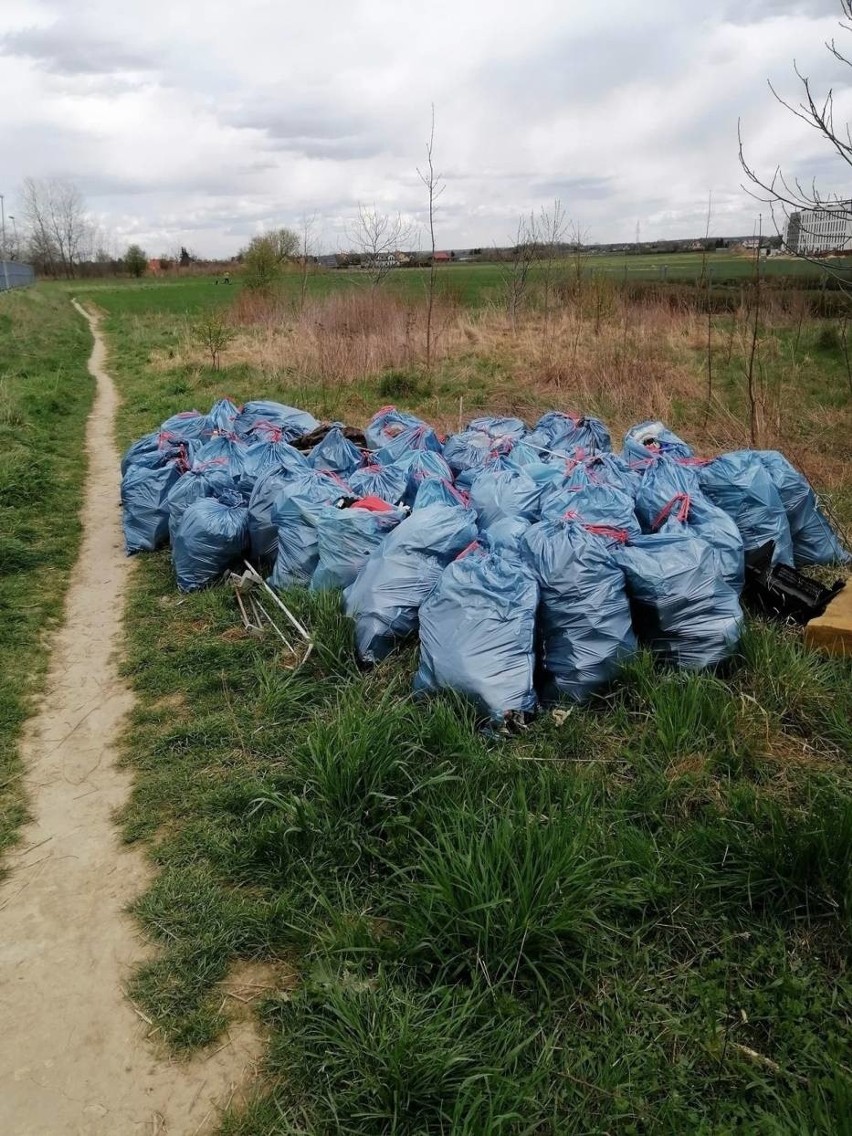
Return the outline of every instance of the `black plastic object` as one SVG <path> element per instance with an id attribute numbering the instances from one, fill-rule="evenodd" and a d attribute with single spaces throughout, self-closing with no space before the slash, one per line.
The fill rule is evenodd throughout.
<path id="1" fill-rule="evenodd" d="M 804 624 L 822 614 L 831 600 L 844 586 L 844 582 L 838 579 L 830 588 L 804 575 L 788 565 L 771 563 L 774 549 L 773 541 L 746 553 L 745 587 L 743 597 L 746 604 L 768 616 L 789 622 Z"/>

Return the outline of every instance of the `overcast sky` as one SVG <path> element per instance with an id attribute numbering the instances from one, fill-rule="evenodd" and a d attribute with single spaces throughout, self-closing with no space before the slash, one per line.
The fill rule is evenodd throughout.
<path id="1" fill-rule="evenodd" d="M 0 189 L 12 210 L 23 177 L 66 176 L 77 180 L 95 217 L 113 233 L 119 248 L 137 240 L 153 255 L 185 243 L 203 256 L 232 254 L 254 233 L 313 213 L 325 252 L 346 247 L 346 224 L 360 201 L 405 214 L 422 227 L 425 195 L 415 169 L 423 163 L 432 102 L 436 111 L 436 161 L 446 183 L 437 219 L 439 247 L 508 244 L 520 213 L 560 197 L 568 214 L 592 241 L 634 240 L 638 222 L 643 239 L 704 234 L 708 195 L 713 195 L 713 233 L 752 233 L 759 208 L 740 188 L 736 119 L 742 118 L 748 157 L 767 170 L 777 163 L 845 192 L 842 168 L 818 137 L 772 101 L 765 80 L 793 98 L 797 89 L 791 61 L 822 84 L 834 84 L 842 119 L 852 118 L 852 72 L 829 58 L 823 42 L 837 34 L 852 48 L 852 33 L 839 30 L 840 0 L 642 0 L 307 0 L 1 0 L 0 16 Z"/>

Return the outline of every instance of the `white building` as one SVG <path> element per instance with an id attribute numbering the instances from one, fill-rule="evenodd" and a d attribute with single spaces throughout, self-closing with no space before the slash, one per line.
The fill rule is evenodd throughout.
<path id="1" fill-rule="evenodd" d="M 786 248 L 794 254 L 805 255 L 852 250 L 852 202 L 849 206 L 839 205 L 833 209 L 818 209 L 796 212 L 789 215 L 784 241 Z"/>

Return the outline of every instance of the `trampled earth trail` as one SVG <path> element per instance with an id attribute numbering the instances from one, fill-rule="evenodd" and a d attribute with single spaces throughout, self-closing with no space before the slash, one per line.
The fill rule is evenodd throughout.
<path id="1" fill-rule="evenodd" d="M 183 1065 L 156 1056 L 142 1022 L 123 993 L 123 983 L 146 951 L 126 907 L 150 879 L 142 853 L 121 847 L 112 817 L 129 793 L 130 775 L 115 766 L 114 742 L 133 699 L 118 675 L 116 659 L 127 567 L 122 548 L 113 421 L 117 399 L 112 382 L 103 369 L 105 350 L 95 322 L 90 319 L 95 340 L 90 366 L 98 389 L 87 429 L 88 475 L 83 513 L 84 536 L 66 601 L 66 621 L 54 641 L 46 695 L 36 716 L 28 723 L 22 743 L 33 821 L 25 828 L 22 844 L 9 857 L 10 872 L 0 888 L 0 1134 L 12 1136 L 187 1136 L 211 1130 L 217 1115 L 258 1056 L 259 1040 L 248 1025 L 233 1028 L 227 1045 L 212 1056 Z"/>

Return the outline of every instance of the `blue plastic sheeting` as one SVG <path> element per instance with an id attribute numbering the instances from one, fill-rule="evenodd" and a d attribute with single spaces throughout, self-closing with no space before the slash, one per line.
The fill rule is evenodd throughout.
<path id="1" fill-rule="evenodd" d="M 532 712 L 537 705 L 534 687 L 535 645 L 535 624 L 538 590 L 531 574 L 493 554 L 477 549 L 451 563 L 443 572 L 434 590 L 420 608 L 420 665 L 413 683 L 416 692 L 453 690 L 471 698 L 496 724 L 502 722 L 508 714 Z"/>
<path id="2" fill-rule="evenodd" d="M 644 536 L 616 550 L 615 555 L 625 572 L 635 628 L 639 636 L 658 656 L 682 668 L 697 671 L 713 667 L 730 657 L 738 647 L 743 627 L 743 615 L 737 594 L 719 573 L 713 551 L 709 544 L 675 524 L 668 524 L 659 533 Z"/>
<path id="3" fill-rule="evenodd" d="M 581 484 L 573 488 L 557 488 L 542 496 L 541 507 L 542 519 L 555 520 L 574 513 L 586 525 L 598 526 L 621 531 L 631 537 L 641 535 L 641 528 L 635 513 L 633 498 L 620 490 L 609 485 Z"/>
<path id="4" fill-rule="evenodd" d="M 844 548 L 832 527 L 820 509 L 815 493 L 806 479 L 782 454 L 776 451 L 758 451 L 756 455 L 765 467 L 783 503 L 791 532 L 795 562 L 796 566 L 842 564 L 849 563 L 852 558 Z"/>
<path id="5" fill-rule="evenodd" d="M 179 522 L 187 508 L 198 500 L 208 497 L 218 496 L 227 491 L 233 492 L 236 488 L 233 478 L 226 470 L 215 465 L 204 467 L 196 467 L 184 473 L 168 492 L 168 499 L 169 520 L 168 524 L 170 538 L 173 543 Z"/>
<path id="6" fill-rule="evenodd" d="M 530 444 L 545 450 L 571 455 L 587 455 L 611 451 L 612 447 L 609 432 L 598 418 L 568 415 L 555 411 L 547 413 L 540 418 L 528 440 Z"/>
<path id="7" fill-rule="evenodd" d="M 660 421 L 646 421 L 631 428 L 624 437 L 624 455 L 629 460 L 642 460 L 662 454 L 674 457 L 688 458 L 694 456 L 694 450 Z"/>
<path id="8" fill-rule="evenodd" d="M 468 425 L 468 429 L 486 434 L 492 439 L 492 443 L 517 442 L 526 436 L 528 432 L 526 425 L 521 419 L 513 417 L 496 417 L 484 416 L 473 420 Z"/>
<path id="9" fill-rule="evenodd" d="M 139 439 L 131 445 L 122 457 L 120 474 L 125 475 L 130 467 L 139 465 L 151 468 L 159 468 L 176 459 L 184 459 L 188 463 L 197 457 L 199 451 L 196 447 L 170 438 L 158 430 Z"/>
<path id="10" fill-rule="evenodd" d="M 650 464 L 641 481 L 635 502 L 636 511 L 645 532 L 658 531 L 669 519 L 687 525 L 688 531 L 707 541 L 714 551 L 720 573 L 739 595 L 744 586 L 745 558 L 743 540 L 733 519 L 710 501 L 701 489 L 697 468 L 686 467 L 673 459 L 661 457 Z"/>
<path id="11" fill-rule="evenodd" d="M 710 500 L 732 518 L 741 534 L 746 552 L 759 548 L 771 541 L 774 545 L 773 563 L 794 565 L 792 536 L 784 505 L 763 463 L 753 451 L 736 451 L 717 458 L 698 468 L 700 485 Z"/>
<path id="12" fill-rule="evenodd" d="M 553 702 L 564 696 L 580 703 L 615 679 L 620 663 L 636 651 L 636 643 L 623 571 L 610 545 L 589 533 L 577 521 L 542 521 L 528 530 L 521 543 L 522 552 L 540 587 L 538 621 L 541 669 L 541 693 L 544 701 Z"/>
<path id="13" fill-rule="evenodd" d="M 274 587 L 285 588 L 294 585 L 308 585 L 318 563 L 316 520 L 323 508 L 334 503 L 344 496 L 353 495 L 345 483 L 317 471 L 312 471 L 306 474 L 294 476 L 290 483 L 282 487 L 272 511 L 272 520 L 277 530 L 277 554 L 270 582 Z"/>
<path id="14" fill-rule="evenodd" d="M 195 502 L 186 509 L 175 534 L 172 555 L 179 590 L 183 592 L 195 591 L 217 581 L 230 569 L 241 566 L 247 540 L 248 514 L 243 496 L 236 492 L 224 491 L 217 497 L 204 498 Z"/>
<path id="15" fill-rule="evenodd" d="M 161 425 L 160 429 L 162 433 L 173 435 L 176 438 L 197 441 L 206 441 L 212 435 L 213 427 L 208 416 L 201 414 L 196 410 L 177 413 L 164 421 Z"/>
<path id="16" fill-rule="evenodd" d="M 381 409 L 374 414 L 366 428 L 365 435 L 368 447 L 372 450 L 378 450 L 393 441 L 398 435 L 411 428 L 426 425 L 423 420 L 412 414 L 399 410 L 393 406 L 388 406 Z"/>
<path id="17" fill-rule="evenodd" d="M 469 504 L 469 499 L 448 480 L 430 478 L 420 483 L 412 506 L 412 510 L 420 510 L 431 505 L 442 504 L 466 508 Z"/>
<path id="18" fill-rule="evenodd" d="M 240 437 L 261 432 L 263 427 L 273 427 L 281 432 L 282 440 L 291 441 L 315 430 L 321 423 L 309 413 L 272 400 L 258 400 L 245 403 L 234 423 L 233 429 Z"/>
<path id="19" fill-rule="evenodd" d="M 451 506 L 437 504 L 417 510 L 401 523 L 370 556 L 356 579 L 344 592 L 346 614 L 355 620 L 358 656 L 365 662 L 378 662 L 389 654 L 397 641 L 414 632 L 417 626 L 419 607 L 435 586 L 445 565 L 476 539 L 476 521 L 474 511 Z"/>
<path id="20" fill-rule="evenodd" d="M 409 480 L 408 472 L 404 466 L 371 464 L 351 474 L 348 483 L 354 495 L 360 498 L 373 496 L 394 505 L 401 501 L 406 494 Z"/>
<path id="21" fill-rule="evenodd" d="M 181 472 L 176 463 L 172 462 L 158 468 L 141 465 L 130 465 L 121 482 L 122 521 L 127 555 L 143 551 L 153 551 L 167 544 L 169 539 L 169 509 L 168 498 L 170 490 L 180 478 Z"/>
<path id="22" fill-rule="evenodd" d="M 318 563 L 311 580 L 311 590 L 344 589 L 353 582 L 371 553 L 408 514 L 398 508 L 384 512 L 374 512 L 363 509 L 326 507 L 317 514 L 316 525 Z"/>
<path id="23" fill-rule="evenodd" d="M 382 464 L 402 463 L 411 459 L 411 455 L 417 452 L 432 452 L 440 454 L 442 450 L 442 444 L 435 430 L 424 424 L 422 424 L 404 431 L 381 448 L 376 454 L 376 461 Z"/>
<path id="24" fill-rule="evenodd" d="M 476 511 L 480 527 L 486 529 L 492 524 L 507 517 L 519 517 L 531 521 L 538 519 L 541 491 L 539 485 L 522 471 L 512 470 L 493 470 L 488 468 L 477 475 L 472 484 L 470 494 L 470 504 Z"/>
<path id="25" fill-rule="evenodd" d="M 213 430 L 223 434 L 233 432 L 240 410 L 231 400 L 225 398 L 215 402 L 207 416 Z"/>
<path id="26" fill-rule="evenodd" d="M 284 470 L 294 473 L 308 471 L 310 467 L 304 455 L 284 440 L 266 440 L 252 443 L 245 448 L 242 460 L 242 468 L 239 478 L 239 488 L 246 496 L 251 493 L 258 479 L 271 470 Z"/>
<path id="27" fill-rule="evenodd" d="M 242 479 L 247 451 L 245 443 L 230 435 L 221 434 L 212 438 L 196 451 L 194 460 L 195 464 L 218 463 L 230 473 L 236 482 Z"/>
<path id="28" fill-rule="evenodd" d="M 335 473 L 345 478 L 365 463 L 361 451 L 344 436 L 342 424 L 334 423 L 325 436 L 312 450 L 309 461 L 314 469 Z"/>

